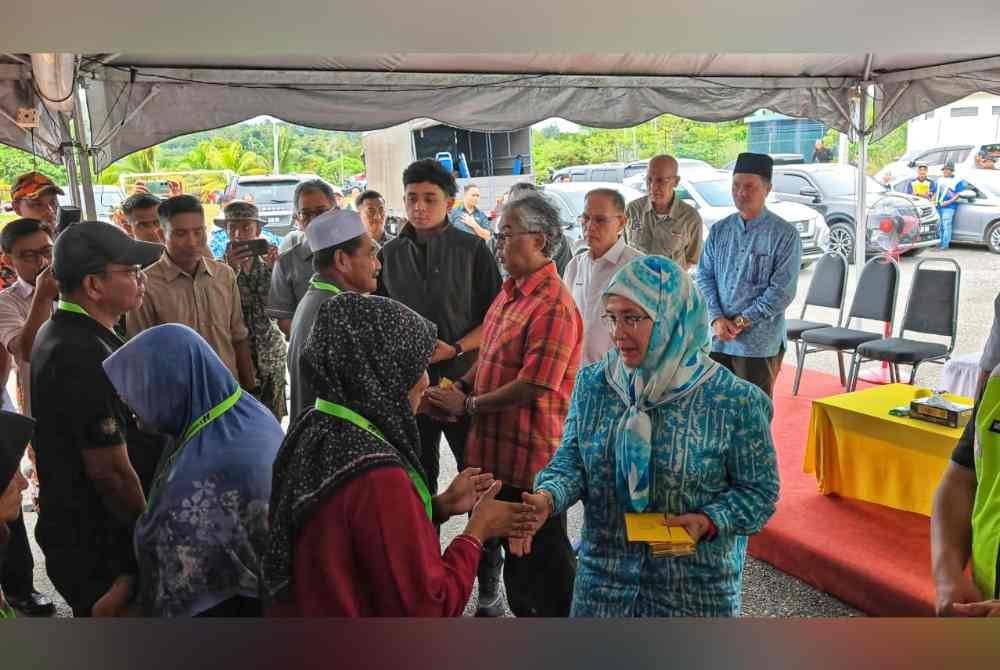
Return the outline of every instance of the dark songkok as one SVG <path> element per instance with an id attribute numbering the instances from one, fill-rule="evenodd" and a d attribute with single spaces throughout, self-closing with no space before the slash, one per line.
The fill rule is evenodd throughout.
<path id="1" fill-rule="evenodd" d="M 0 492 L 6 489 L 15 475 L 26 447 L 32 436 L 34 428 L 34 420 L 21 415 L 0 410 Z"/>
<path id="2" fill-rule="evenodd" d="M 738 155 L 734 170 L 734 174 L 742 173 L 755 174 L 770 182 L 772 178 L 773 166 L 773 160 L 769 155 L 745 152 Z"/>

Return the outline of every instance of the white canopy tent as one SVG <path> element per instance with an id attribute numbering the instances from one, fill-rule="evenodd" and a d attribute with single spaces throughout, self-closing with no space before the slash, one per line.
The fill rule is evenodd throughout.
<path id="1" fill-rule="evenodd" d="M 0 141 L 34 151 L 52 161 L 64 159 L 70 136 L 69 118 L 80 123 L 74 146 L 92 159 L 96 171 L 129 153 L 183 134 L 220 127 L 265 114 L 293 123 L 334 130 L 378 129 L 417 118 L 430 118 L 469 130 L 494 131 L 516 129 L 555 116 L 593 127 L 627 127 L 666 113 L 703 121 L 735 120 L 763 108 L 791 116 L 817 119 L 860 140 L 859 181 L 863 179 L 867 141 L 879 138 L 909 118 L 978 91 L 1000 92 L 1000 55 L 908 54 L 526 54 L 388 53 L 341 57 L 146 56 L 118 53 L 77 56 L 74 73 L 83 91 L 69 115 L 45 109 L 54 106 L 33 81 L 52 77 L 45 67 L 59 68 L 59 59 L 31 59 L 26 53 L 0 56 Z M 17 107 L 41 108 L 42 125 L 31 134 L 13 125 Z M 865 188 L 860 187 L 857 223 L 862 234 Z M 80 171 L 85 194 L 89 194 L 89 165 Z"/>

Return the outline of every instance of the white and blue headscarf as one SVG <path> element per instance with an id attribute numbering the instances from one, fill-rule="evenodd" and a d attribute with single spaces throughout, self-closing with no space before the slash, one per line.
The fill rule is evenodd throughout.
<path id="1" fill-rule="evenodd" d="M 647 413 L 653 408 L 679 399 L 692 392 L 715 372 L 717 364 L 708 357 L 709 326 L 705 302 L 688 274 L 672 261 L 662 256 L 645 256 L 633 260 L 618 271 L 603 294 L 604 299 L 615 294 L 637 303 L 654 321 L 646 353 L 638 369 L 626 366 L 616 348 L 611 349 L 605 357 L 607 381 L 627 406 L 613 433 L 617 475 L 617 489 L 622 500 L 628 500 L 632 511 L 646 511 L 652 482 L 651 463 L 651 422 Z"/>

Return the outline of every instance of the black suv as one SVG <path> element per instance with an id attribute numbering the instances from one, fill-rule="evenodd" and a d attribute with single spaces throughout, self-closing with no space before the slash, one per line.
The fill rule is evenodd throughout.
<path id="1" fill-rule="evenodd" d="M 852 165 L 829 164 L 776 165 L 773 172 L 772 191 L 779 200 L 802 203 L 816 209 L 825 216 L 829 232 L 828 247 L 845 255 L 853 263 L 854 253 L 857 169 Z M 909 200 L 917 210 L 920 222 L 920 233 L 908 254 L 918 254 L 928 247 L 939 245 L 939 216 L 934 206 L 925 199 L 894 193 Z M 866 203 L 869 207 L 886 194 L 889 190 L 869 177 L 867 183 Z M 870 226 L 866 251 L 867 255 L 875 255 L 881 252 L 874 229 Z"/>

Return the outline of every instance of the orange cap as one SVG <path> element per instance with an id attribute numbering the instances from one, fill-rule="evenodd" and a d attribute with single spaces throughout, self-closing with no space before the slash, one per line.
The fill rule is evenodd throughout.
<path id="1" fill-rule="evenodd" d="M 33 171 L 22 175 L 17 179 L 12 189 L 12 200 L 16 201 L 23 198 L 34 199 L 50 191 L 64 195 L 64 191 L 57 186 L 50 178 L 38 172 Z"/>

